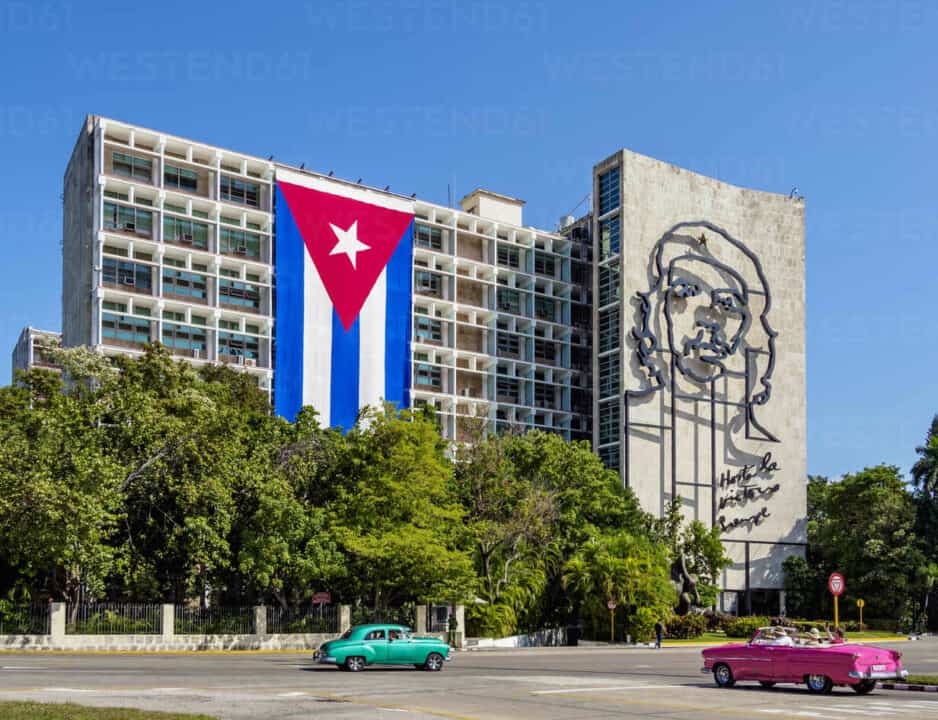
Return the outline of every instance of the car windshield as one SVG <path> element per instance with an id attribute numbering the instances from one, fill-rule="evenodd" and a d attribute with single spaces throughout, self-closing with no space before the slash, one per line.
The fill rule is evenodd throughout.
<path id="1" fill-rule="evenodd" d="M 351 636 L 352 630 L 353 629 L 349 628 L 340 636 L 340 639 L 344 639 L 342 640 L 349 639 Z"/>

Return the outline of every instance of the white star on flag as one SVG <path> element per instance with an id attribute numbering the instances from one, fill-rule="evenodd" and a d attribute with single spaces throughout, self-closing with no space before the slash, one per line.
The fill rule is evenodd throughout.
<path id="1" fill-rule="evenodd" d="M 330 222 L 330 227 L 336 236 L 338 241 L 329 254 L 332 255 L 345 254 L 351 263 L 354 269 L 357 269 L 357 253 L 371 249 L 369 246 L 359 241 L 357 237 L 357 219 L 346 231 Z"/>

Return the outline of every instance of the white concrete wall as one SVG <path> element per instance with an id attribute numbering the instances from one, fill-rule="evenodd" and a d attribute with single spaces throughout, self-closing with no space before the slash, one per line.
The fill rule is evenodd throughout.
<path id="1" fill-rule="evenodd" d="M 764 388 L 758 381 L 767 369 L 768 355 L 753 355 L 755 385 L 747 390 L 744 379 L 727 375 L 712 383 L 716 400 L 713 439 L 711 446 L 710 384 L 698 382 L 679 371 L 675 373 L 676 392 L 696 399 L 672 401 L 668 326 L 663 311 L 669 280 L 649 296 L 651 325 L 660 347 L 652 356 L 664 379 L 663 389 L 641 398 L 629 398 L 629 421 L 669 428 L 632 427 L 628 439 L 628 468 L 623 444 L 623 478 L 627 478 L 644 508 L 659 515 L 672 496 L 672 442 L 678 443 L 674 449 L 678 496 L 683 499 L 686 516 L 712 524 L 712 466 L 718 479 L 725 471 L 735 475 L 746 466 L 756 467 L 749 483 L 762 488 L 780 486 L 772 496 L 716 510 L 726 523 L 766 512 L 757 525 L 735 527 L 722 535 L 735 564 L 724 573 L 723 588 L 745 590 L 745 541 L 749 541 L 749 587 L 777 589 L 782 586 L 781 563 L 805 542 L 806 487 L 805 302 L 805 208 L 802 200 L 732 186 L 629 151 L 617 154 L 622 176 L 622 304 L 623 390 L 635 392 L 655 385 L 641 365 L 631 331 L 640 324 L 640 301 L 635 293 L 653 290 L 658 273 L 653 261 L 659 239 L 677 224 L 707 221 L 749 248 L 762 265 L 764 283 L 750 257 L 716 232 L 700 224 L 680 231 L 689 241 L 665 244 L 662 261 L 675 274 L 697 274 L 709 299 L 708 285 L 739 285 L 737 278 L 693 258 L 706 255 L 735 271 L 751 290 L 746 303 L 752 321 L 736 352 L 724 360 L 729 370 L 744 370 L 744 349 L 768 351 L 770 334 L 760 321 L 763 315 L 776 334 L 770 399 L 764 406 L 754 406 L 757 420 L 780 441 L 746 438 L 744 410 L 719 401 L 743 403 Z M 694 330 L 693 317 L 705 317 L 690 298 L 673 306 L 675 345 Z M 769 452 L 778 470 L 758 472 L 759 462 Z M 767 284 L 772 304 L 766 313 L 765 296 L 757 293 Z M 734 316 L 726 315 L 726 336 L 732 338 Z M 712 368 L 688 358 L 688 366 L 709 372 Z M 732 489 L 717 489 L 717 503 L 731 494 Z"/>

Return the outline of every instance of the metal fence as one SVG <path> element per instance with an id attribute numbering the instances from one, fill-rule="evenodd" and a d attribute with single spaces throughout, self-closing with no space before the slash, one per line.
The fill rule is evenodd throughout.
<path id="1" fill-rule="evenodd" d="M 375 623 L 386 623 L 403 625 L 412 628 L 416 628 L 416 611 L 414 606 L 406 606 L 398 608 L 390 608 L 378 609 L 356 606 L 351 609 L 351 625 Z"/>
<path id="2" fill-rule="evenodd" d="M 83 603 L 76 606 L 66 606 L 66 634 L 81 635 L 144 634 L 160 634 L 162 629 L 162 619 L 161 606 L 156 604 L 112 603 Z"/>
<path id="3" fill-rule="evenodd" d="M 49 603 L 37 603 L 24 605 L 14 605 L 0 604 L 0 635 L 38 635 L 49 634 L 51 613 Z"/>
<path id="4" fill-rule="evenodd" d="M 450 605 L 446 604 L 431 604 L 427 606 L 427 612 L 426 627 L 428 632 L 437 633 L 447 632 L 449 628 Z"/>
<path id="5" fill-rule="evenodd" d="M 254 607 L 231 607 L 217 606 L 205 608 L 176 605 L 175 612 L 174 633 L 181 635 L 249 634 L 255 633 L 254 622 Z"/>
<path id="6" fill-rule="evenodd" d="M 292 633 L 313 633 L 336 634 L 338 630 L 338 611 L 336 606 L 330 605 L 324 606 L 313 606 L 291 607 L 285 608 L 269 606 L 266 608 L 267 626 L 267 632 L 271 634 Z"/>

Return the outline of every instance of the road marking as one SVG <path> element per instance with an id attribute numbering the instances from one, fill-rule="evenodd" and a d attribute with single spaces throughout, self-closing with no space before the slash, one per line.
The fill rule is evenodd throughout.
<path id="1" fill-rule="evenodd" d="M 810 711 L 794 711 L 787 709 L 759 709 L 758 712 L 767 714 L 780 715 L 784 714 L 791 717 L 799 717 L 814 718 L 818 720 L 840 720 L 840 716 L 834 715 L 829 715 L 822 713 Z"/>
<path id="2" fill-rule="evenodd" d="M 608 691 L 637 690 L 674 688 L 683 687 L 679 685 L 623 685 L 619 686 L 587 687 L 529 691 L 534 695 L 564 694 L 589 692 Z"/>
<path id="3" fill-rule="evenodd" d="M 63 688 L 54 687 L 50 688 L 41 688 L 41 692 L 59 692 L 82 693 L 97 693 L 100 691 L 95 689 L 73 688 Z"/>
<path id="4" fill-rule="evenodd" d="M 1 670 L 12 670 L 16 671 L 21 670 L 40 670 L 45 669 L 41 666 L 2 666 Z"/>
<path id="5" fill-rule="evenodd" d="M 278 697 L 292 697 L 307 696 L 308 693 L 300 691 L 291 692 L 283 693 L 278 694 Z"/>

